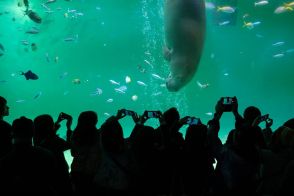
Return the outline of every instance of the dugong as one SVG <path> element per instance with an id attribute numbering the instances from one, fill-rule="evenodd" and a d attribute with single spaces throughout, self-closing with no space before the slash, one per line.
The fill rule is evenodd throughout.
<path id="1" fill-rule="evenodd" d="M 164 17 L 165 39 L 166 45 L 163 50 L 165 59 L 169 62 L 170 73 L 166 81 L 166 86 L 169 91 L 174 92 L 179 90 L 191 81 L 196 71 L 201 58 L 205 37 L 206 22 L 205 17 L 205 4 L 204 0 L 165 0 L 164 9 Z"/>

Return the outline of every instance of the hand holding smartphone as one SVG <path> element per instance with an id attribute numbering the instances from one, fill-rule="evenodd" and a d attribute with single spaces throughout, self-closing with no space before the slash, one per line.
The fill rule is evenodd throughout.
<path id="1" fill-rule="evenodd" d="M 200 118 L 190 117 L 189 117 L 186 122 L 186 124 L 191 125 L 196 125 L 201 124 Z"/>
<path id="2" fill-rule="evenodd" d="M 233 108 L 233 104 L 236 102 L 236 98 L 234 97 L 222 97 L 222 102 L 223 112 L 231 112 Z"/>

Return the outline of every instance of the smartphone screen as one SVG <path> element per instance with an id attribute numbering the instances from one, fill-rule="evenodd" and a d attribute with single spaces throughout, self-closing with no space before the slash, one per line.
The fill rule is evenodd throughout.
<path id="1" fill-rule="evenodd" d="M 223 104 L 227 105 L 232 104 L 232 98 L 230 97 L 224 97 L 223 100 Z"/>
<path id="2" fill-rule="evenodd" d="M 131 116 L 135 115 L 134 114 L 134 112 L 129 110 L 125 110 L 125 114 Z"/>
<path id="3" fill-rule="evenodd" d="M 150 118 L 156 118 L 157 117 L 156 112 L 152 111 L 148 111 L 147 113 L 147 117 Z"/>
<path id="4" fill-rule="evenodd" d="M 135 113 L 135 112 L 130 110 L 126 110 L 124 111 L 125 115 L 129 116 L 133 116 Z"/>
<path id="5" fill-rule="evenodd" d="M 195 125 L 199 124 L 199 120 L 200 122 L 199 118 L 195 118 L 192 117 L 188 118 L 187 123 L 187 124 L 191 125 Z"/>

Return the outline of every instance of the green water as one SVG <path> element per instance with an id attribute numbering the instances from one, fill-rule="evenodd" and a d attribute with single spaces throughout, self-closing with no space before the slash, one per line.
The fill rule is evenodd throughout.
<path id="1" fill-rule="evenodd" d="M 31 8 L 39 14 L 43 20 L 41 24 L 36 24 L 23 14 L 25 8 L 17 6 L 17 0 L 0 0 L 0 42 L 5 48 L 5 53 L 0 59 L 0 94 L 7 98 L 10 109 L 10 115 L 5 119 L 10 122 L 23 115 L 32 118 L 45 113 L 51 114 L 56 119 L 61 111 L 70 114 L 74 117 L 74 127 L 79 113 L 86 110 L 95 110 L 100 118 L 97 127 L 107 118 L 107 114 L 113 115 L 121 108 L 126 108 L 141 113 L 145 110 L 164 110 L 174 106 L 178 108 L 182 117 L 189 115 L 199 117 L 205 123 L 213 117 L 206 113 L 213 112 L 215 104 L 221 96 L 237 96 L 239 101 L 239 109 L 241 114 L 248 105 L 254 105 L 260 108 L 263 114 L 268 113 L 274 120 L 274 128 L 293 116 L 294 52 L 290 49 L 294 49 L 294 11 L 274 15 L 274 10 L 285 1 L 269 1 L 269 4 L 261 7 L 254 7 L 254 0 L 238 0 L 236 25 L 216 25 L 214 18 L 215 10 L 207 10 L 207 25 L 206 40 L 202 59 L 194 78 L 186 87 L 175 93 L 168 92 L 166 88 L 161 86 L 165 81 L 153 77 L 152 74 L 157 74 L 163 78 L 167 77 L 169 70 L 168 64 L 163 60 L 162 49 L 164 45 L 163 16 L 163 0 L 74 0 L 70 1 L 58 0 L 54 3 L 48 5 L 54 13 L 46 13 L 39 0 L 30 0 Z M 221 135 L 224 139 L 228 132 L 234 125 L 232 113 L 225 113 L 221 121 Z M 124 130 L 125 138 L 129 135 L 134 123 L 129 117 L 121 120 Z M 19 71 L 28 71 L 28 69 L 39 75 L 39 79 L 26 81 L 24 77 L 19 75 Z M 260 23 L 250 30 L 243 27 L 243 17 L 246 13 L 250 15 L 245 20 Z M 37 51 L 32 51 L 30 46 L 23 45 L 22 40 L 37 44 Z M 24 32 L 36 26 L 40 32 L 39 34 L 28 34 Z M 128 89 L 122 94 L 113 90 L 125 85 Z M 196 82 L 211 84 L 208 88 L 200 88 Z M 78 14 L 68 13 L 68 18 L 63 15 L 74 8 Z M 93 95 L 97 88 L 102 90 L 102 95 Z M 154 126 L 158 125 L 156 119 L 146 123 Z M 75 41 L 69 42 L 63 41 L 69 37 L 73 37 Z M 73 84 L 73 79 L 80 79 L 80 84 Z M 126 75 L 132 79 L 130 83 L 125 82 Z M 120 85 L 111 84 L 109 80 L 113 80 L 120 83 Z M 137 81 L 143 81 L 147 86 L 138 85 Z M 279 58 L 273 58 L 274 54 L 284 54 Z M 285 42 L 280 46 L 272 46 L 278 42 Z M 135 101 L 131 99 L 133 95 L 139 98 Z M 59 133 L 64 136 L 64 126 Z M 146 70 L 142 73 L 138 67 Z M 106 101 L 113 98 L 111 103 Z M 57 56 L 59 61 L 54 62 Z"/>

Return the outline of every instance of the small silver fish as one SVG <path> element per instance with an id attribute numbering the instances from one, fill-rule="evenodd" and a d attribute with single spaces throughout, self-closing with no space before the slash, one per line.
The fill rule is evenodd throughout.
<path id="1" fill-rule="evenodd" d="M 137 84 L 141 86 L 147 86 L 147 84 L 145 84 L 145 83 L 141 81 L 137 81 Z"/>
<path id="2" fill-rule="evenodd" d="M 111 79 L 112 80 L 109 80 L 111 84 L 118 85 L 120 85 L 120 83 L 115 81 Z"/>
<path id="3" fill-rule="evenodd" d="M 221 26 L 224 26 L 229 24 L 231 22 L 229 21 L 224 21 L 222 22 L 221 22 L 217 25 Z"/>
<path id="4" fill-rule="evenodd" d="M 40 98 L 40 97 L 42 94 L 42 92 L 40 91 L 32 98 L 35 100 L 39 98 Z"/>
<path id="5" fill-rule="evenodd" d="M 24 45 L 29 45 L 30 43 L 26 40 L 21 40 L 21 43 Z"/>
<path id="6" fill-rule="evenodd" d="M 39 29 L 35 28 L 37 27 L 32 27 L 32 28 L 26 31 L 25 33 L 30 34 L 38 34 L 39 33 Z"/>
<path id="7" fill-rule="evenodd" d="M 277 42 L 271 45 L 274 46 L 281 46 L 285 44 L 286 43 L 282 41 L 278 41 L 280 42 Z"/>
<path id="8" fill-rule="evenodd" d="M 149 61 L 145 59 L 144 62 L 149 65 L 153 68 L 153 66 Z"/>
<path id="9" fill-rule="evenodd" d="M 280 58 L 284 57 L 284 54 L 282 53 L 277 54 L 273 55 L 273 58 Z"/>
<path id="10" fill-rule="evenodd" d="M 50 58 L 48 53 L 45 54 L 46 60 L 49 64 L 50 62 Z"/>
<path id="11" fill-rule="evenodd" d="M 161 80 L 166 80 L 157 74 L 152 74 L 153 78 Z"/>
<path id="12" fill-rule="evenodd" d="M 26 101 L 22 99 L 21 99 L 17 100 L 16 99 L 16 103 L 22 103 Z"/>
<path id="13" fill-rule="evenodd" d="M 113 100 L 114 99 L 110 98 L 105 101 L 109 103 L 113 102 Z"/>

